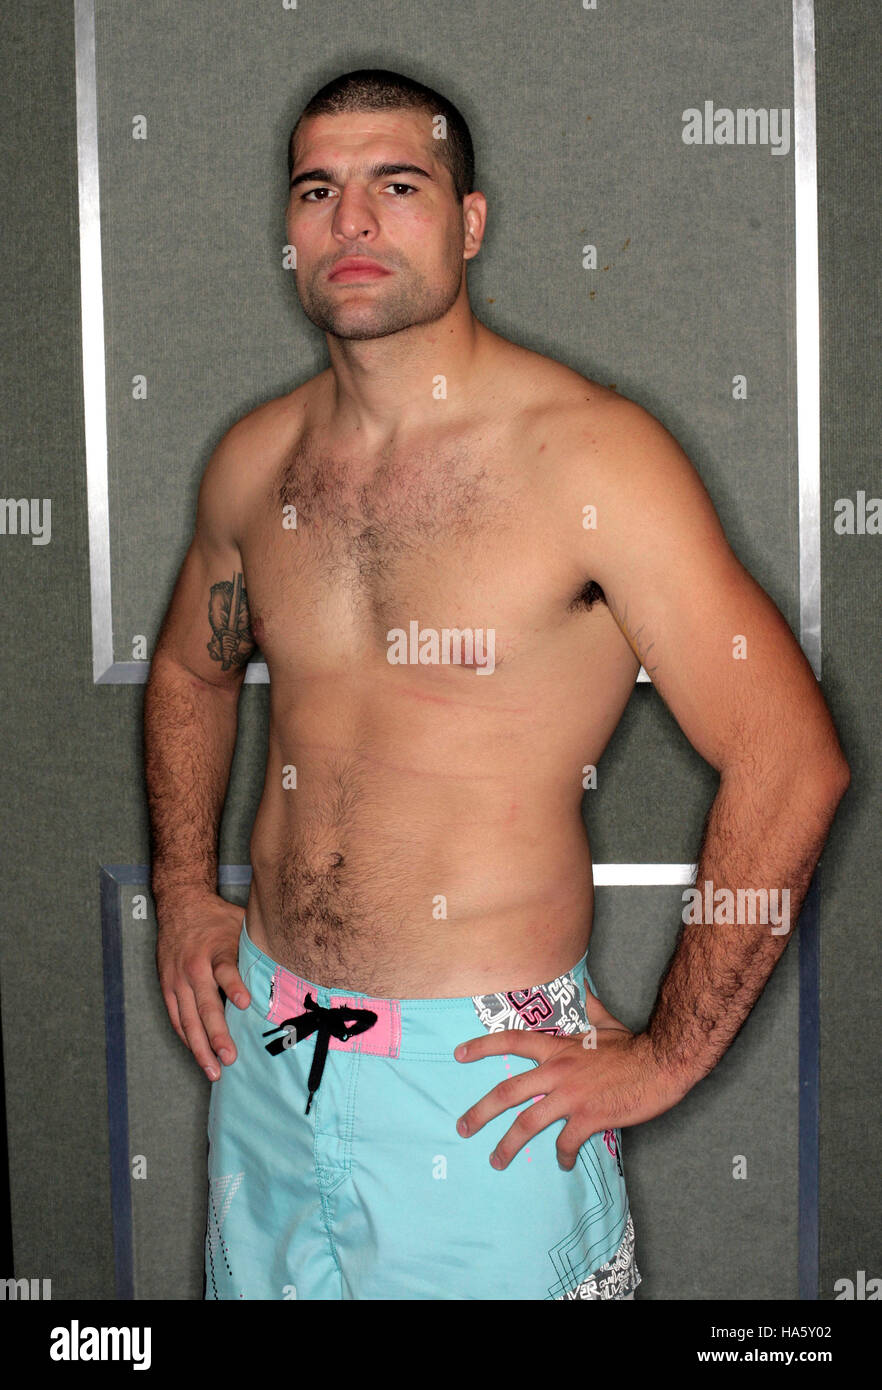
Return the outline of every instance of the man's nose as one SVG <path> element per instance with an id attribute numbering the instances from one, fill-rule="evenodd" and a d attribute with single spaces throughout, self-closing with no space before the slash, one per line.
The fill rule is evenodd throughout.
<path id="1" fill-rule="evenodd" d="M 355 239 L 375 235 L 378 230 L 378 220 L 366 190 L 351 186 L 343 187 L 338 199 L 332 223 L 333 233 L 343 239 Z"/>

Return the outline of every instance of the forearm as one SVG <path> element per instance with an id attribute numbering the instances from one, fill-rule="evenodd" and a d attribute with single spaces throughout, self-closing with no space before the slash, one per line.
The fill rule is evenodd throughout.
<path id="1" fill-rule="evenodd" d="M 684 1094 L 716 1065 L 733 1041 L 789 942 L 844 787 L 834 780 L 782 776 L 771 782 L 734 772 L 724 776 L 707 820 L 697 869 L 694 900 L 684 899 L 683 924 L 676 949 L 666 969 L 647 1029 L 656 1063 Z M 780 916 L 780 922 L 760 920 L 765 901 Z"/>
<path id="2" fill-rule="evenodd" d="M 156 654 L 145 693 L 144 716 L 144 758 L 151 833 L 151 884 L 158 911 L 167 896 L 185 889 L 217 893 L 218 832 L 236 740 L 238 693 L 212 688 Z"/>

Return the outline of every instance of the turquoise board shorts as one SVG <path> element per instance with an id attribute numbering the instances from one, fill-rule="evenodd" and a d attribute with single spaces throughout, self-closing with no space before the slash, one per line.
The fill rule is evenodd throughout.
<path id="1" fill-rule="evenodd" d="M 566 1119 L 551 1123 L 521 1148 L 503 1171 L 492 1168 L 488 1158 L 524 1106 L 509 1108 L 468 1138 L 457 1134 L 456 1120 L 498 1083 L 538 1064 L 515 1054 L 459 1063 L 452 1054 L 460 1042 L 505 1028 L 528 1028 L 554 1035 L 588 1032 L 582 987 L 586 958 L 550 983 L 470 998 L 378 999 L 344 987 L 321 987 L 279 966 L 253 944 L 243 918 L 237 967 L 253 999 L 244 1012 L 227 1000 L 224 1013 L 239 1056 L 212 1086 L 208 1122 L 209 1189 L 205 1247 L 205 1299 L 407 1300 L 632 1298 L 639 1281 L 618 1129 L 594 1134 L 582 1145 L 573 1170 L 559 1168 L 555 1145 Z"/>

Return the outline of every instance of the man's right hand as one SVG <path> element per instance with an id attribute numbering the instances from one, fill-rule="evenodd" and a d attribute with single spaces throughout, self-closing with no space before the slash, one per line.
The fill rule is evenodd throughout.
<path id="1" fill-rule="evenodd" d="M 244 909 L 216 895 L 183 891 L 170 894 L 161 911 L 157 905 L 158 929 L 156 960 L 160 985 L 173 1028 L 212 1081 L 220 1077 L 220 1062 L 232 1065 L 238 1053 L 227 1028 L 219 988 L 240 1008 L 247 1008 L 251 999 L 237 968 L 238 948 Z"/>

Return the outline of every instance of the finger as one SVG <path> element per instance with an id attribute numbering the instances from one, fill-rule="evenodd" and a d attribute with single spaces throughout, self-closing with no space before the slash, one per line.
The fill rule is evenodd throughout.
<path id="1" fill-rule="evenodd" d="M 454 1048 L 454 1056 L 458 1061 L 471 1062 L 486 1056 L 512 1054 L 526 1057 L 540 1063 L 552 1056 L 559 1050 L 552 1036 L 527 1029 L 507 1029 L 468 1040 Z"/>
<path id="2" fill-rule="evenodd" d="M 251 1001 L 251 996 L 241 977 L 234 959 L 225 957 L 214 964 L 213 969 L 214 979 L 227 996 L 235 1005 L 241 1009 L 247 1008 Z"/>
<path id="3" fill-rule="evenodd" d="M 185 1046 L 189 1046 L 181 1022 L 177 999 L 173 991 L 163 986 L 162 993 L 173 1029 Z"/>
<path id="4" fill-rule="evenodd" d="M 594 1131 L 586 1132 L 584 1122 L 571 1115 L 557 1139 L 556 1146 L 559 1166 L 566 1171 L 571 1171 L 575 1166 L 580 1149 Z"/>
<path id="5" fill-rule="evenodd" d="M 179 996 L 179 1005 L 182 1025 L 187 1038 L 187 1044 L 197 1061 L 212 1081 L 218 1079 L 220 1072 L 220 1065 L 209 1044 L 208 1039 L 193 991 L 185 988 Z"/>
<path id="6" fill-rule="evenodd" d="M 461 1116 L 456 1127 L 462 1137 L 469 1137 L 482 1128 L 486 1123 L 514 1105 L 522 1105 L 552 1090 L 557 1078 L 556 1071 L 549 1062 L 538 1068 L 532 1068 L 501 1081 L 482 1097 Z"/>
<path id="7" fill-rule="evenodd" d="M 565 1112 L 559 1099 L 548 1094 L 526 1107 L 518 1116 L 500 1141 L 490 1157 L 491 1166 L 501 1171 L 506 1168 L 522 1147 L 526 1144 L 551 1123 L 564 1117 Z"/>
<path id="8" fill-rule="evenodd" d="M 210 976 L 210 982 L 202 983 L 194 988 L 194 992 L 199 1015 L 211 1048 L 223 1064 L 228 1065 L 235 1061 L 237 1053 L 234 1043 L 227 1027 L 224 1011 L 214 979 Z"/>

